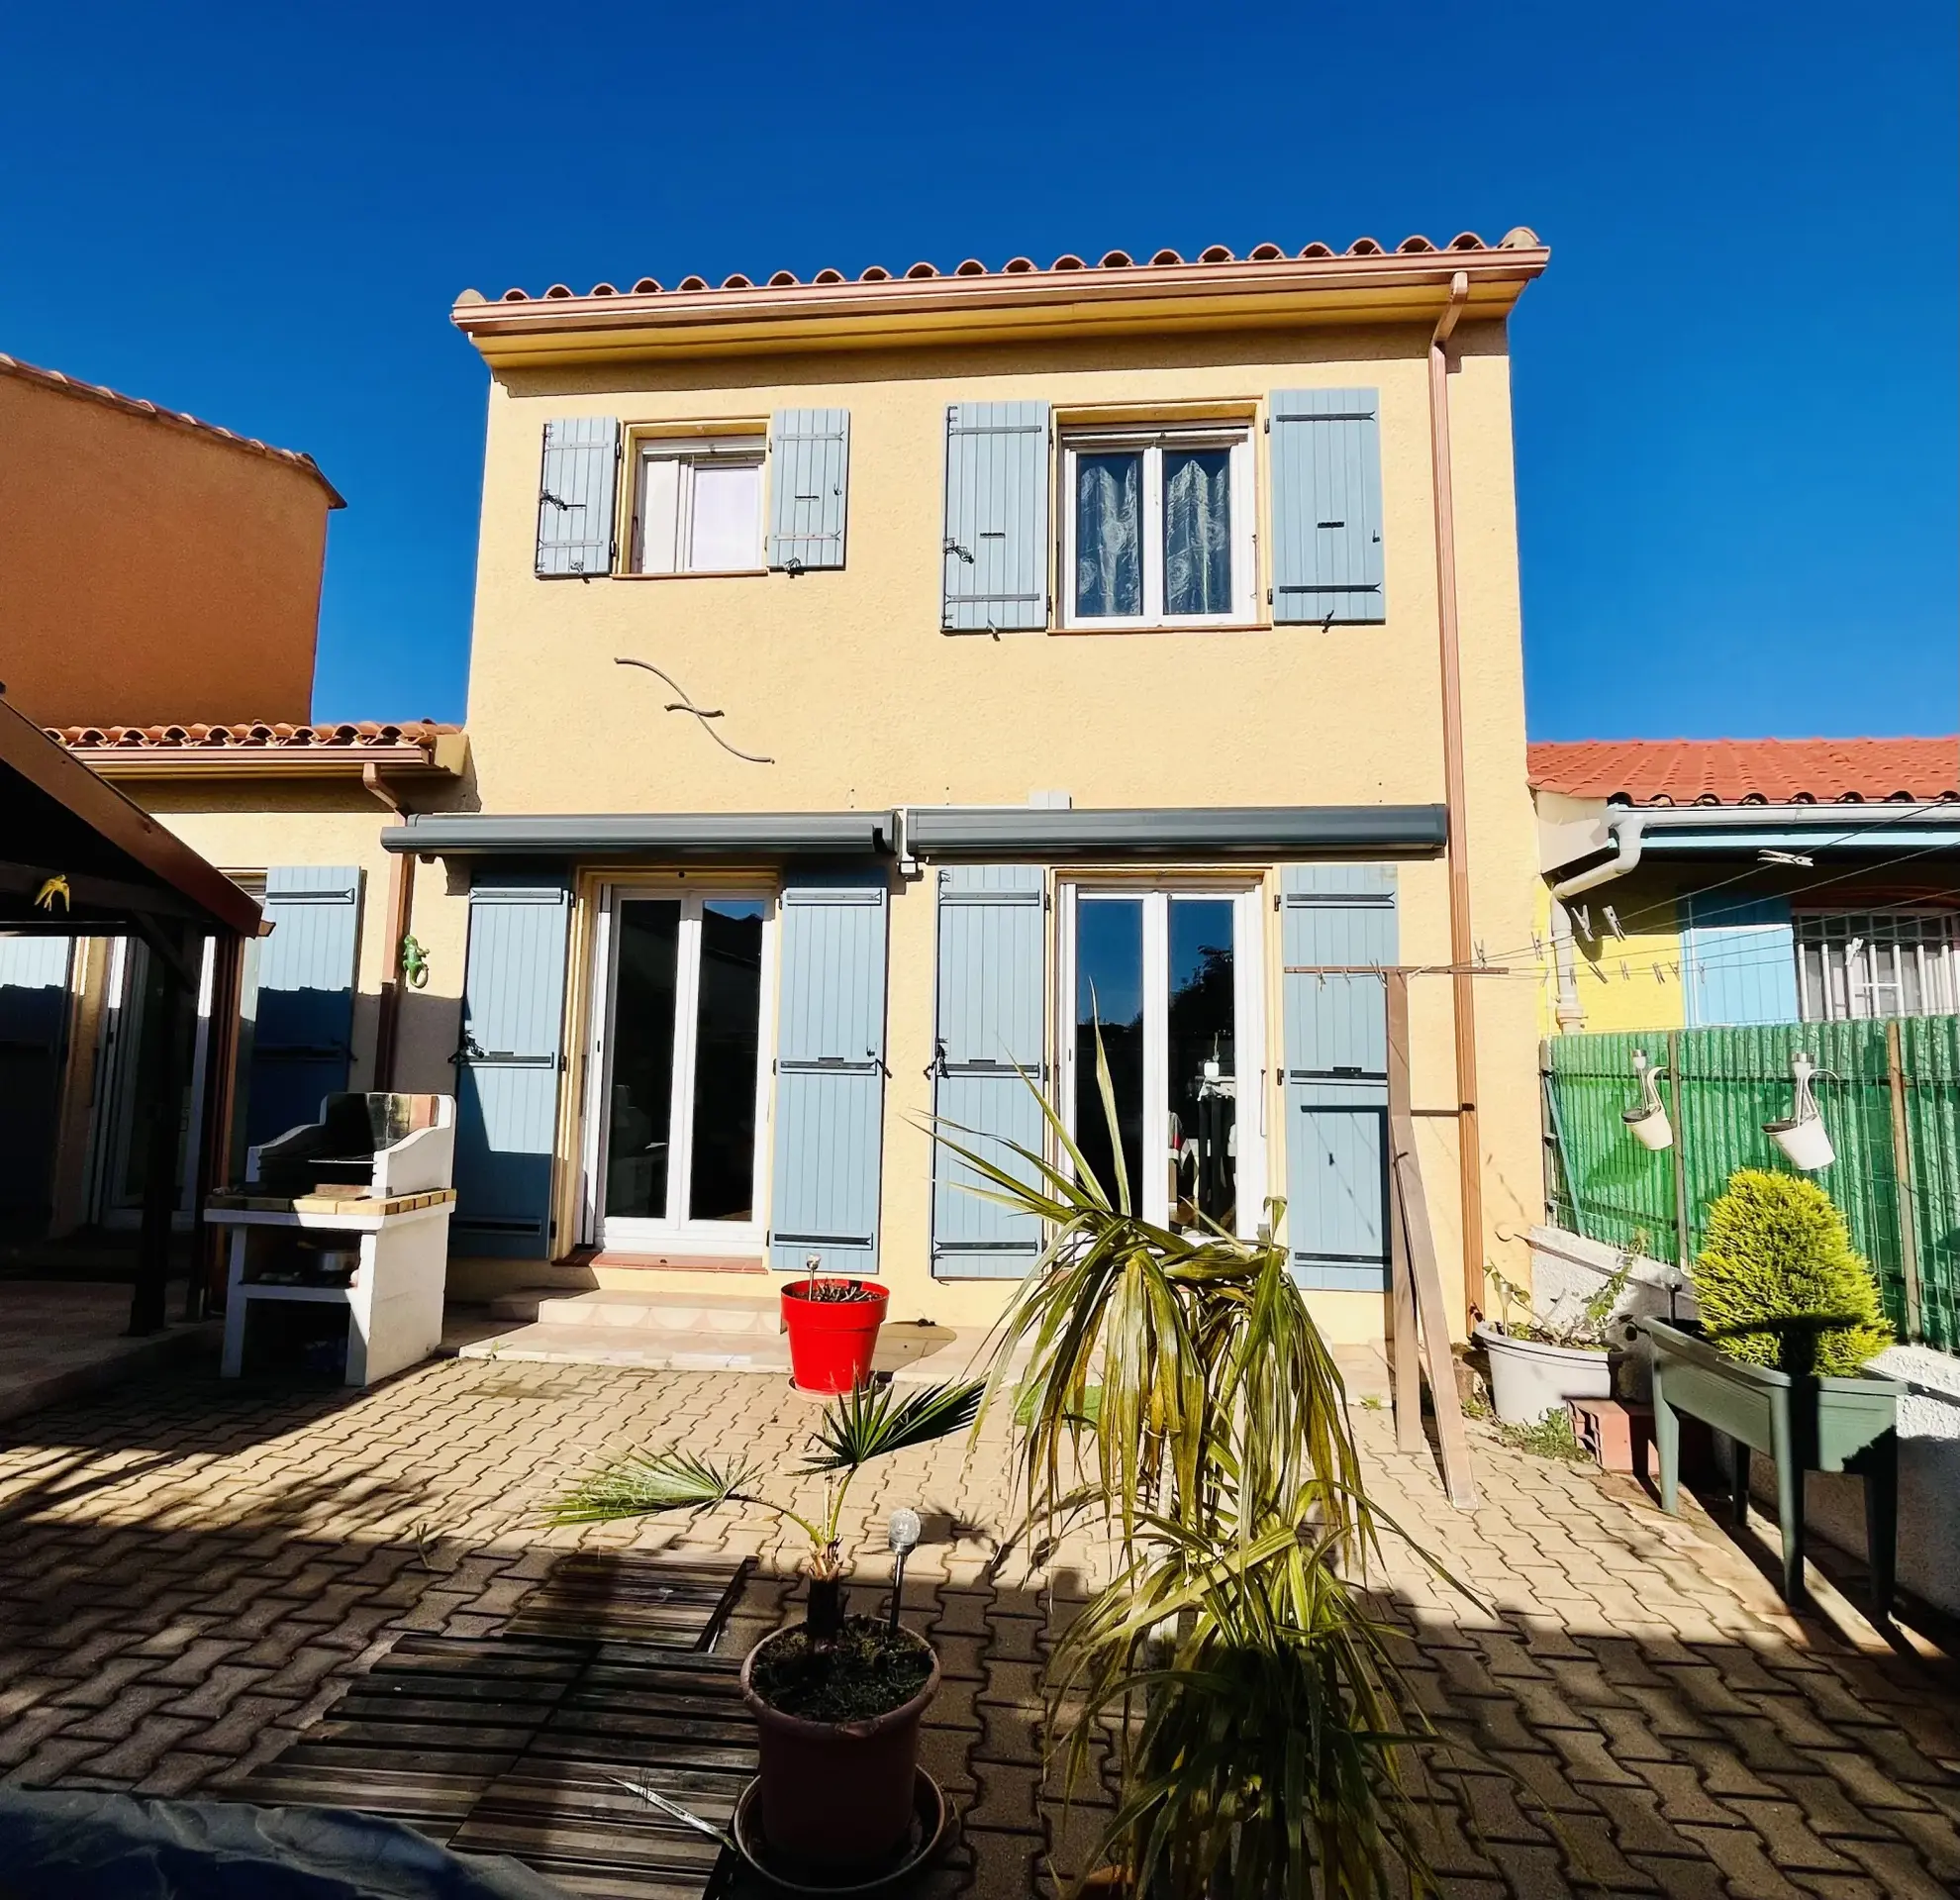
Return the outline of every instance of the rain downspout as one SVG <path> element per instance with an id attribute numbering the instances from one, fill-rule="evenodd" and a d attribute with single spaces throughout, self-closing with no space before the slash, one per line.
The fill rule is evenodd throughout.
<path id="1" fill-rule="evenodd" d="M 1614 822 L 1609 829 L 1615 848 L 1614 857 L 1552 885 L 1550 892 L 1550 922 L 1557 990 L 1556 1017 L 1562 1031 L 1576 1029 L 1584 1022 L 1584 1010 L 1579 997 L 1571 916 L 1565 900 L 1625 875 L 1639 865 L 1643 846 L 1644 814 L 1629 813 Z"/>
<path id="2" fill-rule="evenodd" d="M 1439 640 L 1443 756 L 1448 833 L 1447 853 L 1455 1070 L 1458 1109 L 1459 1196 L 1463 1282 L 1467 1314 L 1480 1315 L 1486 1295 L 1483 1253 L 1484 1231 L 1473 967 L 1475 947 L 1472 929 L 1448 392 L 1448 344 L 1469 297 L 1469 278 L 1461 269 L 1452 274 L 1447 300 L 1428 345 L 1428 377 Z"/>

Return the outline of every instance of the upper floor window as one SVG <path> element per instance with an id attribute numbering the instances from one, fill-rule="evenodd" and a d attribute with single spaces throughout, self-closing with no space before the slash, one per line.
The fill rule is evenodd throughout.
<path id="1" fill-rule="evenodd" d="M 707 440 L 642 439 L 637 444 L 630 571 L 652 574 L 755 571 L 763 566 L 762 522 L 764 442 L 759 436 Z"/>
<path id="2" fill-rule="evenodd" d="M 1835 1021 L 1960 1013 L 1960 919 L 1947 912 L 1801 913 L 1794 918 L 1799 975 L 1801 1016 L 1804 1021 Z"/>
<path id="3" fill-rule="evenodd" d="M 1066 625 L 1132 627 L 1247 624 L 1254 619 L 1252 452 L 1249 430 L 1241 427 L 1191 431 L 1124 430 L 1073 432 L 1064 439 L 1063 581 Z"/>

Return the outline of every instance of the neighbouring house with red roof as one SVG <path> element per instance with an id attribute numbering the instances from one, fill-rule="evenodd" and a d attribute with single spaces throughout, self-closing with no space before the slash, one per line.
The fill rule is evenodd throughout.
<path id="1" fill-rule="evenodd" d="M 1528 747 L 1528 775 L 1537 813 L 1540 867 L 1547 889 L 1547 926 L 1536 947 L 1545 970 L 1549 1025 L 1563 1031 L 1636 1030 L 1785 1022 L 1826 1022 L 1960 1012 L 1960 737 L 1929 739 L 1691 740 L 1541 743 Z"/>
<path id="2" fill-rule="evenodd" d="M 313 1118 L 326 1091 L 373 1085 L 405 1048 L 441 1086 L 454 1037 L 453 1013 L 403 1012 L 395 962 L 405 877 L 378 835 L 411 809 L 455 802 L 467 780 L 467 745 L 458 728 L 418 721 L 309 724 L 328 520 L 344 503 L 309 455 L 0 354 L 0 675 L 8 701 L 261 903 L 271 934 L 245 945 L 235 997 L 217 996 L 215 954 L 206 939 L 197 1046 L 184 1098 L 183 1128 L 202 1128 L 213 1097 L 231 1125 L 233 1174 L 245 1147 Z M 128 1233 L 140 1220 L 145 1154 L 135 1107 L 150 1013 L 150 949 L 140 935 L 0 934 L 0 1244 L 35 1244 L 85 1229 Z M 237 1060 L 212 1073 L 213 1017 L 238 1012 Z M 179 1224 L 190 1223 L 194 1143 L 184 1142 Z"/>

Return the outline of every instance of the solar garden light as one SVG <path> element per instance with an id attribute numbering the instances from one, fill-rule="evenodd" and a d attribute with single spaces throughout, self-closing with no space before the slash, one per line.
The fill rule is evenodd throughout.
<path id="1" fill-rule="evenodd" d="M 896 1562 L 888 1627 L 898 1629 L 903 1582 L 907 1556 L 922 1539 L 923 1527 L 919 1514 L 913 1509 L 901 1507 L 891 1514 L 888 1524 L 888 1545 L 896 1557 Z"/>

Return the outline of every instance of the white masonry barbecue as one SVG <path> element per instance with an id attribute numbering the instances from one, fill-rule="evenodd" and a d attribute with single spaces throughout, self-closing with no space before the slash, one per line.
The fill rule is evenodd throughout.
<path id="1" fill-rule="evenodd" d="M 302 1126 L 248 1152 L 245 1189 L 212 1196 L 206 1221 L 231 1230 L 223 1376 L 240 1377 L 244 1367 L 252 1308 L 291 1303 L 343 1308 L 346 1313 L 344 1383 L 361 1387 L 427 1357 L 441 1343 L 449 1219 L 453 1204 L 454 1101 L 446 1095 L 339 1093 L 325 1098 L 320 1123 Z M 337 1341 L 323 1343 L 338 1361 Z"/>

